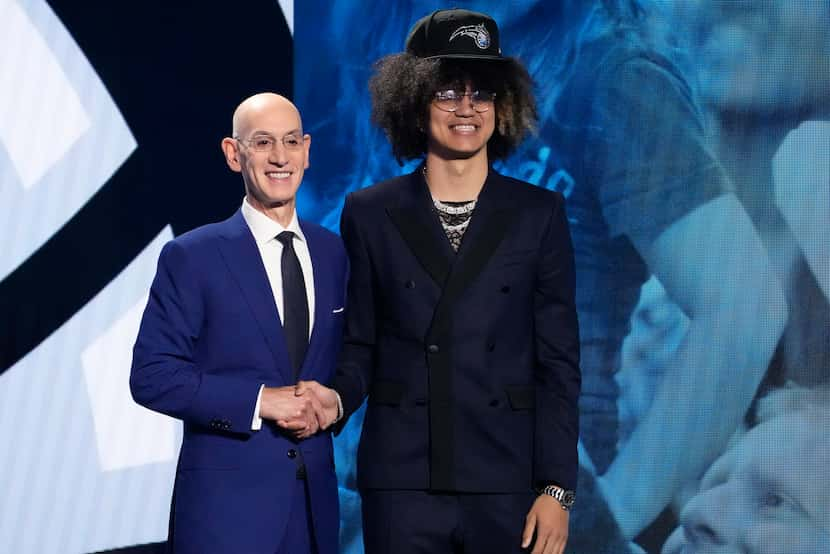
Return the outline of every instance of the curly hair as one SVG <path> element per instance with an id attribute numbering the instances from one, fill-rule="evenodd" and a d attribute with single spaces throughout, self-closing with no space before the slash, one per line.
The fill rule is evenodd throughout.
<path id="1" fill-rule="evenodd" d="M 522 141 L 528 133 L 535 130 L 537 115 L 532 79 L 522 64 L 513 58 L 497 61 L 446 59 L 423 59 L 408 53 L 400 53 L 382 57 L 375 65 L 375 72 L 368 83 L 372 99 L 372 119 L 385 133 L 392 147 L 393 154 L 399 163 L 424 156 L 427 151 L 428 108 L 436 91 L 447 88 L 464 88 L 465 83 L 470 82 L 480 89 L 485 89 L 496 93 L 495 104 L 496 126 L 487 146 L 489 161 L 505 159 Z"/>

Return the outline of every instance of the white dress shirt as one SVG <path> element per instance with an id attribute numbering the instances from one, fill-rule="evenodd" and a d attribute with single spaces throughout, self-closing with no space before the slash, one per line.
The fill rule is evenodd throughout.
<path id="1" fill-rule="evenodd" d="M 276 237 L 285 230 L 293 232 L 296 239 L 292 242 L 303 273 L 309 312 L 309 339 L 313 328 L 315 300 L 312 262 L 306 239 L 298 221 L 295 211 L 289 224 L 285 227 L 254 208 L 250 205 L 246 197 L 242 204 L 242 214 L 253 235 L 265 268 L 276 304 L 281 322 L 283 322 L 284 305 L 281 269 L 281 260 L 283 245 Z"/>
<path id="2" fill-rule="evenodd" d="M 284 227 L 256 209 L 244 198 L 241 209 L 243 217 L 252 233 L 262 260 L 273 295 L 281 322 L 283 322 L 284 303 L 282 286 L 281 261 L 283 245 L 276 237 L 282 232 L 287 230 L 293 232 L 297 240 L 293 240 L 293 246 L 303 273 L 309 312 L 309 340 L 311 335 L 314 323 L 314 284 L 312 262 L 307 242 L 298 221 L 295 211 L 288 226 Z M 262 421 L 259 415 L 262 391 L 265 385 L 261 385 L 254 411 L 251 430 L 261 430 Z"/>

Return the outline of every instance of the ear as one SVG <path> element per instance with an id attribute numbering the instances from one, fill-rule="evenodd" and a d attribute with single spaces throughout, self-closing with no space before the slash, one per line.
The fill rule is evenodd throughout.
<path id="1" fill-rule="evenodd" d="M 232 171 L 237 172 L 241 172 L 242 168 L 239 159 L 239 152 L 237 140 L 229 137 L 224 137 L 221 143 L 221 148 L 226 158 L 226 162 Z"/>
<path id="2" fill-rule="evenodd" d="M 304 137 L 305 161 L 304 165 L 304 169 L 308 168 L 310 164 L 310 156 L 311 134 L 305 134 Z"/>

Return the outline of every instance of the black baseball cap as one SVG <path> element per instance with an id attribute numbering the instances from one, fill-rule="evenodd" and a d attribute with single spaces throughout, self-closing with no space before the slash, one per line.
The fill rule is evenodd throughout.
<path id="1" fill-rule="evenodd" d="M 463 9 L 446 9 L 435 11 L 417 21 L 411 30 L 406 41 L 406 52 L 421 58 L 446 58 L 492 60 L 504 60 L 499 43 L 499 31 L 495 20 L 486 14 Z"/>

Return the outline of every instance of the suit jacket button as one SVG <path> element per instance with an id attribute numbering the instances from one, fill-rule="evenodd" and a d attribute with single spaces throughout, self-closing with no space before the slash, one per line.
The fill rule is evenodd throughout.
<path id="1" fill-rule="evenodd" d="M 500 289 L 502 293 L 506 294 L 509 293 L 510 289 L 510 286 L 505 285 Z"/>
<path id="2" fill-rule="evenodd" d="M 493 352 L 495 348 L 495 343 L 491 342 L 489 344 L 488 342 L 486 348 L 488 352 Z"/>
<path id="3" fill-rule="evenodd" d="M 432 354 L 438 353 L 440 350 L 438 345 L 434 344 L 430 344 L 427 348 L 427 351 Z"/>
<path id="4" fill-rule="evenodd" d="M 287 453 L 287 457 L 291 459 L 292 459 L 296 458 L 297 454 L 297 451 L 294 449 L 289 449 Z"/>
<path id="5" fill-rule="evenodd" d="M 410 280 L 405 283 L 405 287 L 408 289 L 414 289 L 416 285 L 414 281 L 412 280 Z"/>
<path id="6" fill-rule="evenodd" d="M 490 399 L 489 406 L 492 407 L 498 407 L 500 403 L 498 399 L 492 399 L 491 401 Z"/>

